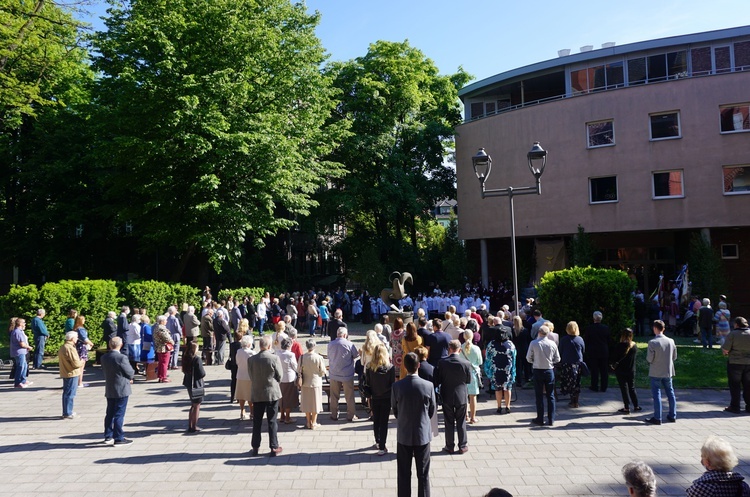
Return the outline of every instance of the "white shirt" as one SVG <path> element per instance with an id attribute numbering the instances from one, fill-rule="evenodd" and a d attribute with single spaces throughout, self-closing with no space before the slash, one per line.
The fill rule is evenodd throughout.
<path id="1" fill-rule="evenodd" d="M 138 345 L 141 343 L 141 339 L 140 335 L 141 327 L 138 323 L 130 323 L 128 328 L 127 339 L 128 345 Z"/>
<path id="2" fill-rule="evenodd" d="M 282 371 L 280 383 L 290 383 L 296 381 L 297 361 L 295 355 L 289 350 L 279 350 L 277 353 L 281 361 L 282 367 Z"/>

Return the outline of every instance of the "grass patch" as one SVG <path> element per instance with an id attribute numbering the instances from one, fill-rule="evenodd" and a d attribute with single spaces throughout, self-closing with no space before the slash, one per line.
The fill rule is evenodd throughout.
<path id="1" fill-rule="evenodd" d="M 727 389 L 726 359 L 716 345 L 711 349 L 703 349 L 701 345 L 694 343 L 692 337 L 676 337 L 675 341 L 677 346 L 677 359 L 675 363 L 676 376 L 673 378 L 674 386 L 679 389 L 700 388 Z M 650 381 L 648 375 L 649 364 L 646 359 L 648 341 L 653 337 L 637 337 L 636 341 L 638 349 L 636 360 L 636 388 L 650 388 Z M 612 373 L 610 380 L 610 388 L 617 388 L 617 381 Z M 584 380 L 587 387 L 590 382 Z"/>

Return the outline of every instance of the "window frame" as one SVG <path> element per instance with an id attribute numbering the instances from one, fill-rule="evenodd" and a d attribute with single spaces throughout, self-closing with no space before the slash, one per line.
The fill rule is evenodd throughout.
<path id="1" fill-rule="evenodd" d="M 650 113 L 648 114 L 649 134 L 649 141 L 653 142 L 660 141 L 682 139 L 681 112 L 678 110 L 672 110 L 670 111 L 666 111 Z M 652 117 L 667 115 L 671 114 L 677 114 L 677 119 L 678 133 L 676 136 L 672 136 L 657 138 L 653 137 L 652 121 Z"/>
<path id="2" fill-rule="evenodd" d="M 618 175 L 614 174 L 609 175 L 593 176 L 588 178 L 589 201 L 589 205 L 595 205 L 608 204 L 619 203 L 619 186 Z M 615 183 L 616 199 L 614 200 L 594 201 L 592 197 L 592 180 L 601 179 L 605 178 L 615 178 Z"/>
<path id="3" fill-rule="evenodd" d="M 746 129 L 735 130 L 725 131 L 722 130 L 722 118 L 721 114 L 724 109 L 740 107 L 748 107 L 748 112 L 750 115 L 750 102 L 741 102 L 743 103 L 728 104 L 719 106 L 719 128 L 720 134 L 726 135 L 730 134 L 745 133 L 750 132 L 750 128 Z"/>
<path id="4" fill-rule="evenodd" d="M 652 188 L 652 200 L 658 200 L 681 199 L 685 197 L 684 169 L 668 169 L 666 170 L 662 170 L 652 171 L 652 180 L 651 184 Z M 682 195 L 678 195 L 656 196 L 656 186 L 654 182 L 656 174 L 672 173 L 677 172 L 681 173 L 680 174 Z"/>
<path id="5" fill-rule="evenodd" d="M 721 244 L 720 248 L 721 258 L 724 260 L 740 260 L 739 251 L 739 244 L 733 244 Z M 724 254 L 724 247 L 734 247 L 734 255 L 730 255 L 726 256 Z"/>
<path id="6" fill-rule="evenodd" d="M 610 118 L 606 119 L 602 119 L 593 121 L 589 121 L 585 123 L 586 143 L 588 149 L 596 149 L 608 147 L 612 147 L 616 145 L 616 133 L 614 123 L 614 118 Z M 606 123 L 608 122 L 612 123 L 612 143 L 599 145 L 590 145 L 590 139 L 589 126 L 597 124 Z"/>
<path id="7" fill-rule="evenodd" d="M 721 186 L 723 195 L 727 196 L 750 195 L 750 189 L 745 191 L 732 191 L 730 192 L 726 191 L 725 176 L 725 170 L 728 169 L 741 168 L 750 169 L 750 164 L 737 164 L 733 165 L 722 165 L 722 184 Z"/>

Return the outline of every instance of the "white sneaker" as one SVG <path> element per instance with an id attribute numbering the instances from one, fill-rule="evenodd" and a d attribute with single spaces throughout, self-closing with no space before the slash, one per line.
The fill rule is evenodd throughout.
<path id="1" fill-rule="evenodd" d="M 68 416 L 63 416 L 63 419 L 73 419 L 77 417 L 77 413 L 73 412 Z"/>
<path id="2" fill-rule="evenodd" d="M 103 442 L 104 445 L 113 446 L 115 442 L 114 443 L 114 439 L 110 438 L 105 438 Z"/>

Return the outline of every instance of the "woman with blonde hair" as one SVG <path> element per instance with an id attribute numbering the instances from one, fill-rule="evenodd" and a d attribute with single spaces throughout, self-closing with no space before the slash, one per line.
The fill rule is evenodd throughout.
<path id="1" fill-rule="evenodd" d="M 546 325 L 549 331 L 548 335 L 548 339 L 552 340 L 559 348 L 560 342 L 559 344 L 560 340 L 559 334 L 555 333 L 554 332 L 554 324 L 550 321 L 545 321 L 545 327 Z"/>
<path id="2" fill-rule="evenodd" d="M 465 330 L 463 333 L 464 342 L 461 348 L 461 354 L 472 366 L 472 375 L 470 384 L 467 386 L 469 405 L 469 409 L 467 413 L 467 420 L 471 425 L 479 421 L 476 416 L 477 406 L 477 398 L 482 384 L 481 367 L 483 363 L 481 351 L 478 346 L 474 345 L 472 341 L 474 334 L 471 330 Z"/>
<path id="3" fill-rule="evenodd" d="M 317 421 L 318 413 L 322 411 L 322 379 L 326 372 L 324 360 L 321 355 L 316 352 L 316 342 L 312 339 L 307 339 L 306 344 L 307 352 L 303 355 L 300 363 L 301 387 L 301 405 L 300 410 L 305 413 L 306 419 L 306 428 L 315 430 L 318 425 Z"/>
<path id="4" fill-rule="evenodd" d="M 531 381 L 532 373 L 531 364 L 525 359 L 531 342 L 531 337 L 530 330 L 525 326 L 521 316 L 515 315 L 512 321 L 512 339 L 517 351 L 517 358 L 516 369 L 519 386 L 522 387 L 525 382 Z"/>
<path id="5" fill-rule="evenodd" d="M 415 322 L 411 322 L 406 325 L 406 331 L 401 341 L 402 353 L 402 357 L 406 354 L 414 351 L 424 343 L 422 337 L 417 334 L 417 328 Z M 400 365 L 399 378 L 405 378 L 407 374 L 406 369 L 403 364 Z"/>
<path id="6" fill-rule="evenodd" d="M 365 340 L 361 349 L 360 350 L 360 359 L 363 369 L 367 367 L 367 365 L 370 361 L 375 351 L 375 348 L 377 345 L 382 343 L 377 334 L 374 330 L 367 330 Z"/>
<path id="7" fill-rule="evenodd" d="M 574 408 L 579 407 L 579 399 L 581 388 L 581 383 L 583 356 L 585 349 L 585 345 L 583 340 L 580 336 L 580 331 L 578 325 L 575 321 L 570 321 L 566 327 L 566 335 L 559 339 L 559 351 L 561 359 L 560 363 L 556 366 L 556 372 L 560 379 L 560 384 L 561 394 L 570 395 L 569 407 Z"/>
<path id="8" fill-rule="evenodd" d="M 723 439 L 711 435 L 704 443 L 701 449 L 701 463 L 707 471 L 701 477 L 693 481 L 692 485 L 686 489 L 686 497 L 720 496 L 750 497 L 750 486 L 744 481 L 744 477 L 733 471 L 739 462 L 731 445 Z"/>
<path id="9" fill-rule="evenodd" d="M 637 396 L 634 385 L 637 349 L 637 346 L 633 340 L 633 329 L 627 328 L 621 334 L 620 342 L 613 348 L 611 357 L 613 360 L 611 364 L 611 368 L 615 373 L 621 392 L 624 408 L 617 411 L 622 414 L 630 414 L 630 407 L 631 403 L 636 412 L 643 410 L 639 405 Z"/>
<path id="10" fill-rule="evenodd" d="M 385 455 L 388 451 L 386 445 L 388 430 L 388 421 L 391 409 L 391 392 L 392 386 L 395 382 L 395 367 L 389 362 L 388 352 L 384 345 L 378 344 L 375 348 L 373 356 L 366 369 L 365 375 L 366 383 L 370 391 L 371 399 L 371 406 L 374 434 L 379 457 Z"/>

